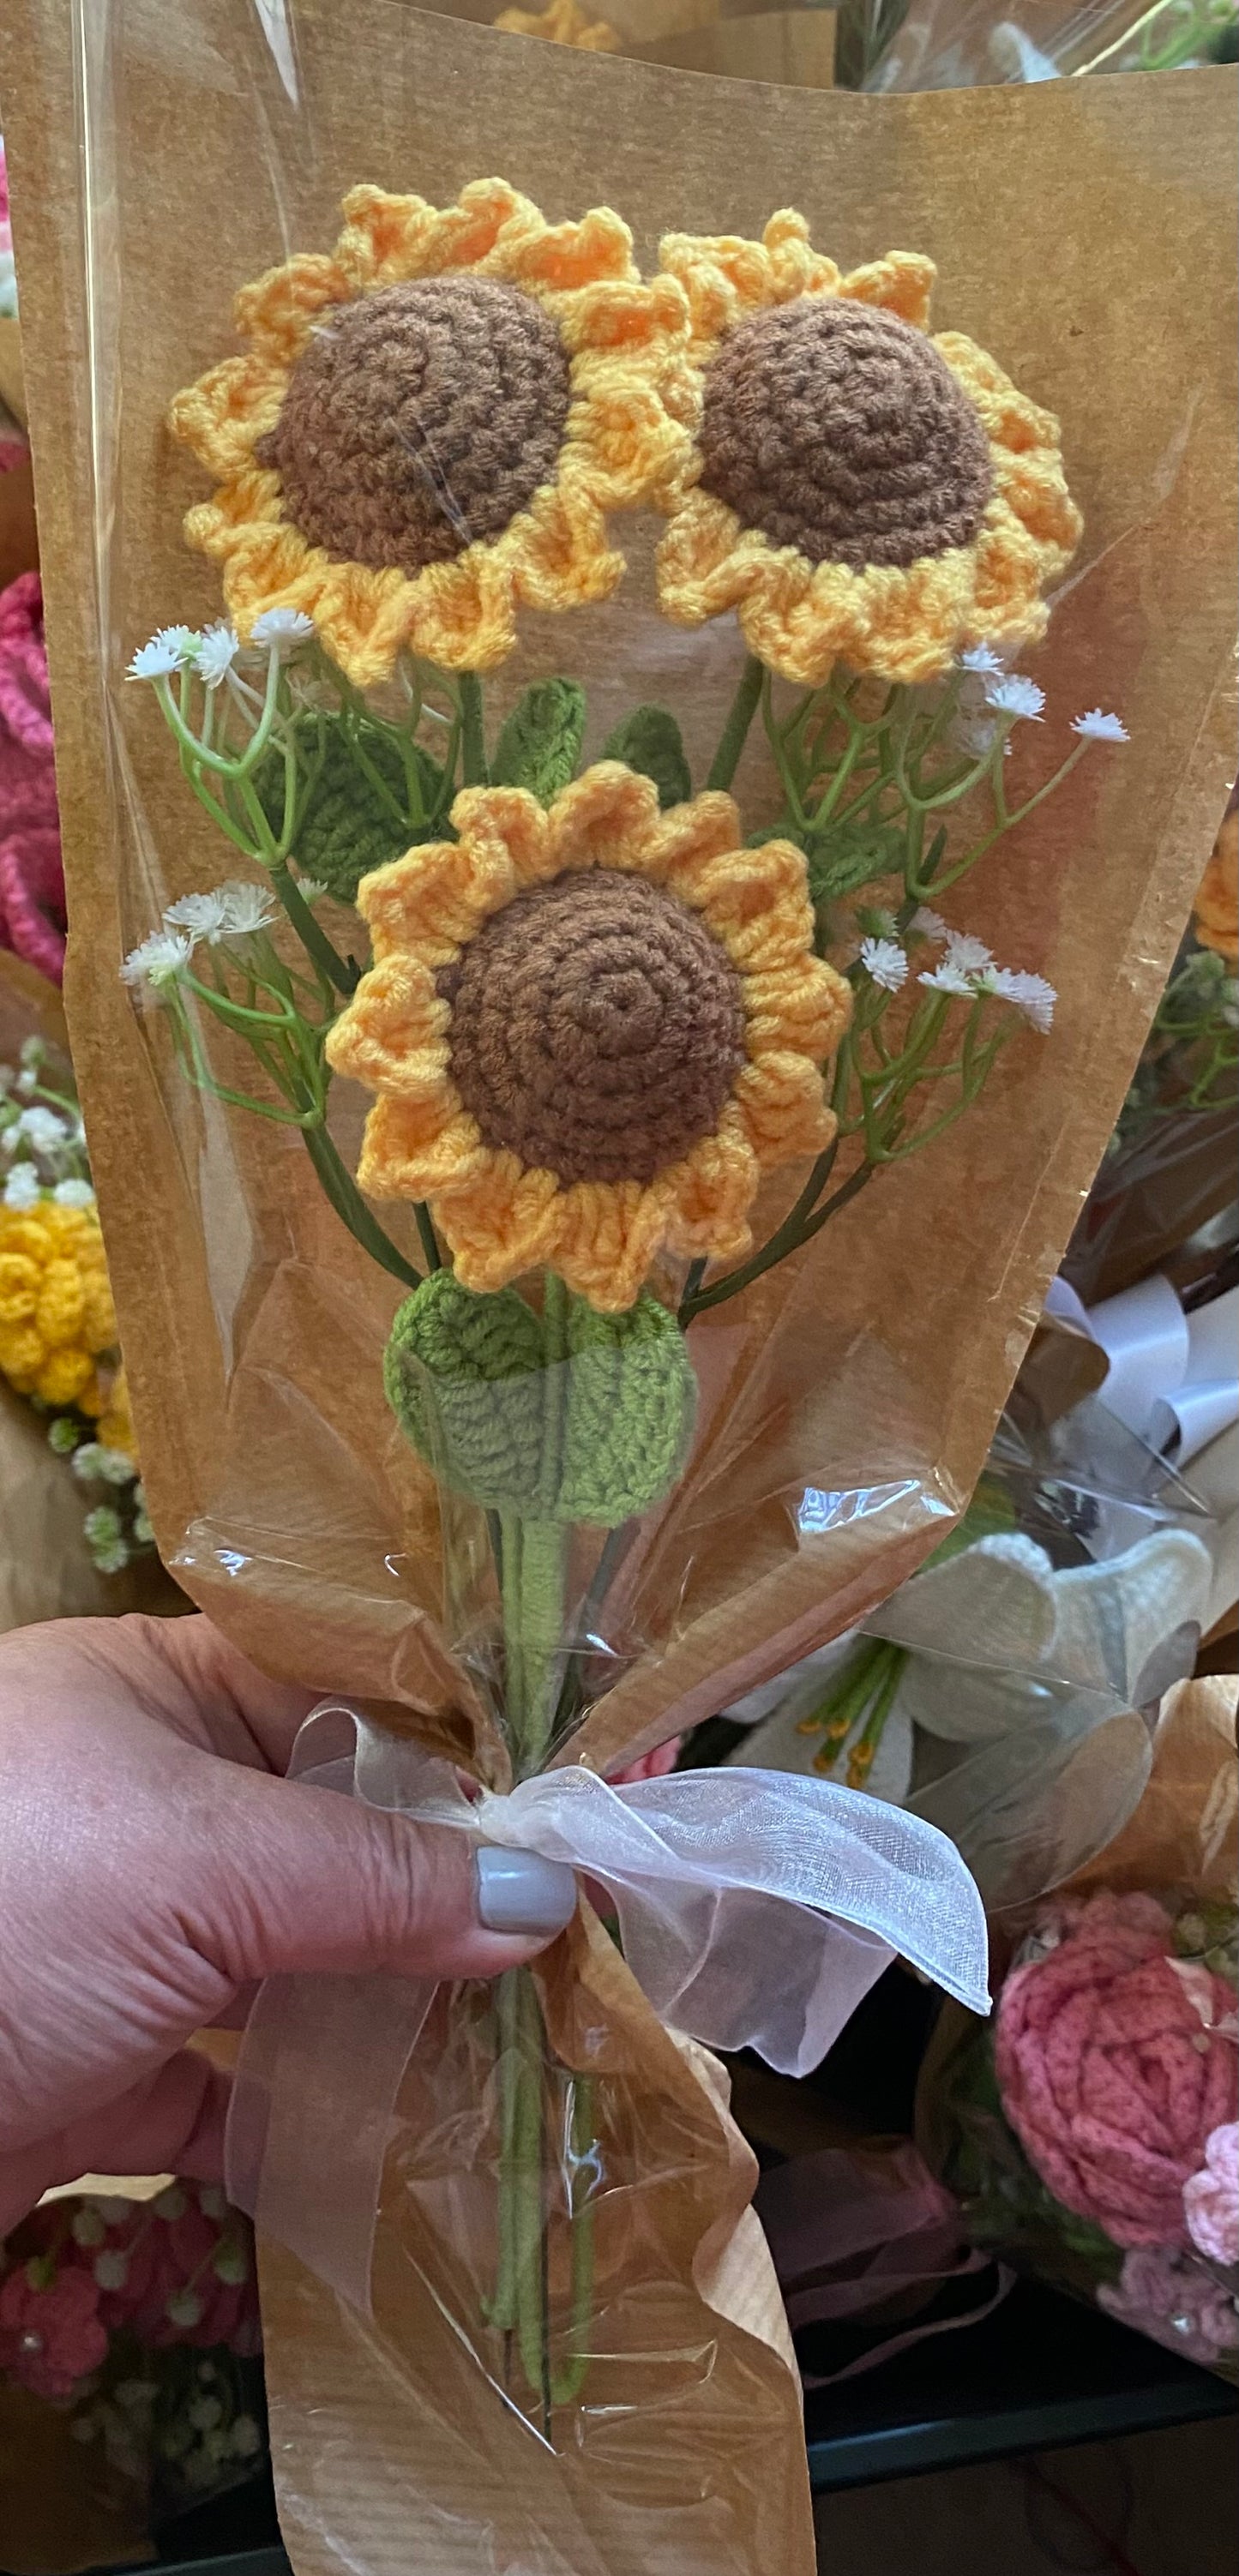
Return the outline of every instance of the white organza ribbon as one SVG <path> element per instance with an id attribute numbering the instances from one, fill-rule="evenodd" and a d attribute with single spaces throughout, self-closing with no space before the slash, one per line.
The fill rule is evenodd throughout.
<path id="1" fill-rule="evenodd" d="M 978 1890 L 952 1842 L 924 1820 L 822 1779 L 738 1768 L 689 1771 L 615 1787 L 585 1769 L 561 1768 L 526 1781 L 509 1794 L 466 1797 L 452 1764 L 332 1703 L 314 1712 L 300 1734 L 290 1772 L 425 1824 L 464 1831 L 475 1842 L 528 1850 L 567 1864 L 607 1890 L 619 1922 L 625 1960 L 662 2021 L 716 2049 L 752 2048 L 782 2073 L 804 2074 L 818 2064 L 869 1988 L 899 1954 L 978 2014 L 988 2012 L 986 1924 Z M 401 2079 L 433 1998 L 434 1986 L 386 1977 L 271 1979 L 254 2005 L 236 2081 L 227 2143 L 229 2196 L 357 2306 L 365 2309 L 379 2185 Z"/>
<path id="2" fill-rule="evenodd" d="M 1162 1274 L 1156 1274 L 1089 1308 L 1065 1279 L 1055 1279 L 1046 1297 L 1047 1310 L 1088 1335 L 1107 1354 L 1108 1372 L 1099 1394 L 1106 1407 L 1155 1450 L 1171 1454 L 1180 1469 L 1239 1417 L 1239 1371 L 1236 1366 L 1236 1338 L 1239 1333 L 1239 1287 L 1186 1314 L 1176 1290 Z"/>

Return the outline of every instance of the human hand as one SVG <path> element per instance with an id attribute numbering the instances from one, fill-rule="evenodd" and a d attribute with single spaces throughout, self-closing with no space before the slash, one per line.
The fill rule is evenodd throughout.
<path id="1" fill-rule="evenodd" d="M 564 1926 L 574 1894 L 569 1875 L 529 1855 L 503 1854 L 508 1923 L 521 1921 L 521 1937 L 482 1926 L 474 1852 L 462 1835 L 363 1807 L 331 1791 L 282 1778 L 295 1733 L 317 1695 L 267 1681 L 203 1616 L 57 1621 L 0 1637 L 0 2237 L 53 2185 L 85 2173 L 175 2173 L 221 2181 L 229 2081 L 185 2043 L 196 2029 L 225 2017 L 257 1979 L 287 1971 L 384 1971 L 418 1977 L 490 1977 L 529 1958 Z M 520 1900 L 525 1863 L 533 1902 Z"/>

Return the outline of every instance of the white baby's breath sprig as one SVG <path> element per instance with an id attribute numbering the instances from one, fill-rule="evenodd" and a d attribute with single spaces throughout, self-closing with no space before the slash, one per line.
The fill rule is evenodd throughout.
<path id="1" fill-rule="evenodd" d="M 987 678 L 984 692 L 986 703 L 997 712 L 1018 719 L 1042 721 L 1045 704 L 1045 691 L 1026 675 L 1001 673 Z"/>
<path id="2" fill-rule="evenodd" d="M 970 999 L 974 997 L 973 983 L 969 974 L 963 969 L 947 961 L 932 969 L 923 970 L 917 978 L 922 986 L 953 997 Z"/>
<path id="3" fill-rule="evenodd" d="M 216 690 L 232 671 L 240 648 L 239 636 L 229 623 L 219 622 L 206 630 L 199 641 L 194 657 L 194 667 L 207 690 Z"/>
<path id="4" fill-rule="evenodd" d="M 324 882 L 307 875 L 296 879 L 296 888 L 303 902 L 311 908 L 324 898 L 329 890 Z"/>
<path id="5" fill-rule="evenodd" d="M 161 628 L 135 652 L 128 666 L 126 677 L 138 680 L 153 680 L 169 677 L 195 659 L 204 639 L 197 631 L 182 624 Z"/>
<path id="6" fill-rule="evenodd" d="M 993 966 L 977 977 L 977 990 L 989 992 L 1013 1005 L 1040 1034 L 1048 1034 L 1052 1025 L 1057 996 L 1056 987 L 1036 972 Z"/>
<path id="7" fill-rule="evenodd" d="M 213 946 L 223 934 L 225 923 L 225 888 L 191 893 L 177 899 L 166 908 L 163 917 L 165 926 L 174 931 L 183 931 L 194 942 L 200 939 Z"/>
<path id="8" fill-rule="evenodd" d="M 894 993 L 901 989 L 907 978 L 908 962 L 903 948 L 893 939 L 870 936 L 861 941 L 859 961 L 874 983 L 887 992 Z"/>
<path id="9" fill-rule="evenodd" d="M 301 611 L 286 605 L 264 611 L 253 621 L 248 640 L 252 645 L 282 653 L 294 651 L 314 636 L 314 622 Z"/>
<path id="10" fill-rule="evenodd" d="M 96 1203 L 94 1190 L 90 1182 L 80 1177 L 68 1177 L 54 1184 L 52 1195 L 56 1202 L 64 1206 L 81 1209 L 93 1207 Z"/>
<path id="11" fill-rule="evenodd" d="M 223 909 L 223 936 L 250 936 L 267 929 L 279 915 L 280 906 L 269 888 L 249 881 L 233 880 L 217 890 Z"/>
<path id="12" fill-rule="evenodd" d="M 965 648 L 958 654 L 959 667 L 970 674 L 997 675 L 1005 669 L 1002 660 L 989 644 L 982 642 Z"/>
<path id="13" fill-rule="evenodd" d="M 990 967 L 994 961 L 990 948 L 977 937 L 948 928 L 945 932 L 946 950 L 945 962 L 955 969 L 966 974 L 974 974 Z"/>
<path id="14" fill-rule="evenodd" d="M 5 1179 L 2 1193 L 3 1203 L 7 1208 L 24 1213 L 38 1205 L 42 1197 L 42 1187 L 36 1167 L 31 1161 L 23 1161 L 14 1165 Z"/>
<path id="15" fill-rule="evenodd" d="M 178 930 L 162 930 L 151 934 L 126 956 L 120 970 L 122 980 L 133 989 L 150 991 L 158 995 L 164 994 L 180 981 L 188 969 L 193 954 L 194 940 Z"/>
<path id="16" fill-rule="evenodd" d="M 1083 739 L 1126 744 L 1130 738 L 1126 727 L 1116 714 L 1093 708 L 1073 719 L 1071 730 Z"/>
<path id="17" fill-rule="evenodd" d="M 942 916 L 930 907 L 918 906 L 908 926 L 908 935 L 925 940 L 937 945 L 944 943 L 949 935 L 948 926 Z"/>

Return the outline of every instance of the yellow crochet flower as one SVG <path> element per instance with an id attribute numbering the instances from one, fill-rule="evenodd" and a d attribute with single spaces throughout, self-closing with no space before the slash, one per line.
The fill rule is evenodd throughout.
<path id="1" fill-rule="evenodd" d="M 96 1361 L 116 1344 L 116 1325 L 98 1218 L 93 1208 L 71 1208 L 46 1200 L 27 1212 L 0 1207 L 0 1370 L 18 1392 L 54 1406 L 74 1405 L 89 1415 L 101 1411 L 103 1396 Z"/>
<path id="2" fill-rule="evenodd" d="M 1049 618 L 1042 592 L 1066 567 L 1083 524 L 1065 485 L 1056 419 L 1017 391 L 993 358 L 960 333 L 928 334 L 933 262 L 899 252 L 846 275 L 811 247 L 804 217 L 787 210 L 772 216 L 761 241 L 670 236 L 661 244 L 662 269 L 683 283 L 691 313 L 691 349 L 673 402 L 693 434 L 690 454 L 668 479 L 662 498 L 672 521 L 659 549 L 658 589 L 665 614 L 690 627 L 734 608 L 752 654 L 799 685 L 821 685 L 837 661 L 896 682 L 920 683 L 943 671 L 961 646 L 984 641 L 1012 646 L 1039 638 Z"/>
<path id="3" fill-rule="evenodd" d="M 762 1170 L 821 1148 L 835 1132 L 820 1070 L 848 1023 L 850 987 L 815 955 L 803 855 L 784 841 L 744 849 L 732 798 L 711 791 L 662 814 L 652 781 L 604 761 L 569 786 L 547 809 L 521 788 L 466 789 L 452 808 L 459 842 L 421 846 L 362 880 L 357 903 L 372 932 L 374 962 L 327 1040 L 331 1063 L 379 1095 L 367 1123 L 358 1179 L 373 1196 L 428 1200 L 465 1286 L 493 1291 L 535 1265 L 547 1265 L 600 1310 L 631 1306 L 660 1246 L 684 1256 L 740 1257 L 751 1243 L 747 1216 Z"/>
<path id="4" fill-rule="evenodd" d="M 138 1454 L 126 1371 L 122 1365 L 113 1377 L 98 1424 L 98 1440 L 103 1447 L 114 1449 L 137 1466 Z"/>
<path id="5" fill-rule="evenodd" d="M 589 20 L 576 0 L 550 0 L 550 5 L 540 12 L 529 12 L 516 7 L 505 8 L 492 23 L 496 30 L 538 38 L 577 49 L 613 53 L 619 50 L 621 40 L 613 27 L 603 19 Z"/>
<path id="6" fill-rule="evenodd" d="M 605 207 L 555 227 L 501 179 L 469 183 L 449 209 L 361 185 L 342 201 L 346 224 L 331 254 L 299 254 L 240 291 L 234 311 L 248 354 L 223 360 L 172 402 L 169 424 L 220 483 L 212 499 L 187 513 L 186 537 L 222 564 L 227 605 L 243 634 L 262 611 L 288 605 L 311 616 L 329 653 L 358 687 L 383 679 L 403 645 L 449 669 L 489 670 L 513 649 L 517 606 L 556 611 L 609 596 L 624 568 L 608 541 L 605 513 L 640 503 L 684 442 L 660 391 L 671 352 L 685 337 L 684 294 L 672 278 L 639 279 L 627 226 Z"/>

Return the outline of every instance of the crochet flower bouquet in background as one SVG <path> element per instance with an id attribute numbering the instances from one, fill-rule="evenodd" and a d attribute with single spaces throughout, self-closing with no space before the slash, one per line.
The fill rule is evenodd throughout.
<path id="1" fill-rule="evenodd" d="M 232 2139 L 236 2188 L 257 2208 L 282 2522 L 300 2572 L 519 2565 L 772 2576 L 813 2563 L 798 2396 L 772 2277 L 747 2206 L 754 2171 L 703 2049 L 759 2036 L 782 2065 L 811 2063 L 895 1948 L 979 2004 L 976 1902 L 944 1837 L 835 1783 L 729 1771 L 607 1786 L 670 1739 L 861 1617 L 944 1537 L 977 1476 L 1018 1354 L 1120 1101 L 1222 802 L 1210 769 L 1203 827 L 1183 780 L 1224 666 L 1232 609 L 1198 563 L 1189 590 L 1208 637 L 1180 675 L 1181 530 L 1216 503 L 1222 410 L 1210 383 L 1183 431 L 1192 483 L 1164 497 L 1165 441 L 1217 346 L 1211 222 L 1146 209 L 1136 271 L 1158 283 L 1151 429 L 1076 345 L 1013 217 L 982 274 L 972 191 L 1035 161 L 977 98 L 967 189 L 939 111 L 899 105 L 934 168 L 914 214 L 876 173 L 854 101 L 704 81 L 361 0 L 347 18 L 304 0 L 294 62 L 210 0 L 186 0 L 167 62 L 121 50 L 84 110 L 124 168 L 124 257 L 90 271 L 120 375 L 92 391 L 121 444 L 94 527 L 98 628 L 48 577 L 54 665 L 93 691 L 106 628 L 106 733 L 56 709 L 74 940 L 67 981 L 85 1102 L 108 1101 L 96 1153 L 155 1528 L 184 1586 L 268 1667 L 334 1694 L 296 1758 L 320 1783 L 574 1864 L 593 1897 L 537 1967 L 487 1992 L 317 1979 L 262 1998 L 245 2045 Z M 209 269 L 168 226 L 170 133 L 197 133 L 216 226 Z M 1075 172 L 1100 166 L 1101 85 L 1041 103 Z M 48 209 L 75 203 L 57 122 L 31 107 L 26 149 Z M 35 421 L 75 358 L 37 313 L 27 353 Z M 18 0 L 46 72 L 56 13 Z M 1076 208 L 1063 239 L 1107 236 Z"/>

